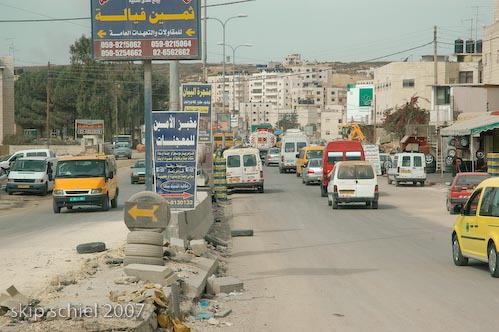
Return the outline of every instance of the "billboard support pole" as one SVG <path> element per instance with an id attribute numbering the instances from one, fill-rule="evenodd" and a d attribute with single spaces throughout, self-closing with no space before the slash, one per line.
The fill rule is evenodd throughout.
<path id="1" fill-rule="evenodd" d="M 146 191 L 152 191 L 153 162 L 152 157 L 152 89 L 152 60 L 144 60 L 144 93 L 145 123 L 145 143 L 146 181 L 145 180 Z"/>

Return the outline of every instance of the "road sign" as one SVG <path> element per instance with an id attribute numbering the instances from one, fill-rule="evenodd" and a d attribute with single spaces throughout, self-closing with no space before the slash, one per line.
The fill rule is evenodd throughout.
<path id="1" fill-rule="evenodd" d="M 135 193 L 125 204 L 124 215 L 124 220 L 126 225 L 130 230 L 143 229 L 154 229 L 165 230 L 169 223 L 171 214 L 169 205 L 165 199 L 158 194 L 147 191 Z"/>
<path id="2" fill-rule="evenodd" d="M 106 60 L 177 60 L 200 59 L 200 0 L 130 0 L 126 1 L 106 0 L 91 0 L 93 55 L 95 59 Z"/>

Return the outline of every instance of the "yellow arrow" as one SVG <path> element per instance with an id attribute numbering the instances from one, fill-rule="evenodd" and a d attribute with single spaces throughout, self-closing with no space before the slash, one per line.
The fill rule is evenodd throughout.
<path id="1" fill-rule="evenodd" d="M 100 38 L 104 38 L 107 34 L 104 30 L 99 30 L 97 34 Z"/>
<path id="2" fill-rule="evenodd" d="M 186 29 L 186 34 L 189 36 L 191 36 L 195 34 L 195 31 L 190 28 L 187 30 Z"/>
<path id="3" fill-rule="evenodd" d="M 132 216 L 134 220 L 137 220 L 137 217 L 145 217 L 152 218 L 153 223 L 154 222 L 158 222 L 158 219 L 154 213 L 159 207 L 159 205 L 154 205 L 153 204 L 152 209 L 139 209 L 136 204 L 135 206 L 134 206 L 128 210 L 128 213 Z"/>

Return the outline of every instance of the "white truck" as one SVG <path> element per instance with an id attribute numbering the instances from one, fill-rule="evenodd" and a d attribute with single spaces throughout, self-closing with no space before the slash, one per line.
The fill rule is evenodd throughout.
<path id="1" fill-rule="evenodd" d="M 288 129 L 285 133 L 281 140 L 281 148 L 279 166 L 279 172 L 282 173 L 289 171 L 296 171 L 296 155 L 299 153 L 300 149 L 309 145 L 309 139 L 303 132 L 298 129 Z"/>
<path id="2" fill-rule="evenodd" d="M 260 157 L 263 161 L 268 151 L 268 150 L 276 145 L 276 137 L 272 132 L 268 131 L 259 130 L 252 133 L 249 138 L 249 144 L 250 146 L 259 150 Z"/>

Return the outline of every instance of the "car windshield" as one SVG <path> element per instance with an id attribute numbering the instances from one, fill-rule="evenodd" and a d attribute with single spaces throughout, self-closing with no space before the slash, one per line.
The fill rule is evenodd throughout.
<path id="1" fill-rule="evenodd" d="M 79 177 L 101 177 L 105 176 L 105 160 L 68 160 L 66 161 L 61 161 L 57 164 L 56 177 L 62 178 L 66 177 L 70 178 Z"/>
<path id="2" fill-rule="evenodd" d="M 484 180 L 489 177 L 487 174 L 483 174 L 485 175 L 464 176 L 461 176 L 457 179 L 456 184 L 457 185 L 463 185 L 461 186 L 468 185 L 476 185 L 480 183 Z"/>
<path id="3" fill-rule="evenodd" d="M 125 149 L 129 147 L 127 143 L 117 143 L 116 145 L 116 149 L 117 148 Z"/>
<path id="4" fill-rule="evenodd" d="M 139 160 L 135 163 L 134 168 L 145 168 L 145 160 Z"/>
<path id="5" fill-rule="evenodd" d="M 17 160 L 14 164 L 12 168 L 12 171 L 20 171 L 39 172 L 44 172 L 46 168 L 46 162 L 43 160 Z"/>
<path id="6" fill-rule="evenodd" d="M 323 153 L 323 151 L 321 150 L 309 150 L 307 154 L 307 158 L 309 159 L 316 158 L 321 158 Z"/>
<path id="7" fill-rule="evenodd" d="M 280 150 L 276 148 L 273 148 L 269 150 L 269 154 L 279 154 L 280 152 Z"/>
<path id="8" fill-rule="evenodd" d="M 320 159 L 311 159 L 308 164 L 309 167 L 320 167 L 322 162 Z"/>

